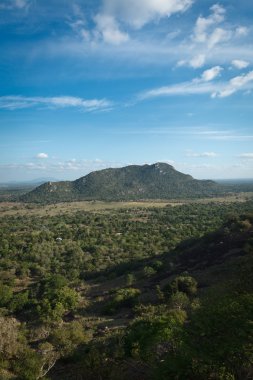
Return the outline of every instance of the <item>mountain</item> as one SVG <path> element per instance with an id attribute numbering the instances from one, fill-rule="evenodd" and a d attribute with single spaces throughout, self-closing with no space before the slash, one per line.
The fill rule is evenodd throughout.
<path id="1" fill-rule="evenodd" d="M 192 197 L 214 196 L 222 191 L 222 187 L 213 181 L 209 180 L 197 180 L 190 176 L 182 173 L 174 169 L 171 165 L 164 163 L 157 163 L 150 165 L 133 165 L 120 168 L 111 168 L 93 172 L 74 181 L 48 182 L 36 188 L 30 192 L 22 196 L 21 200 L 27 202 L 53 202 L 83 200 L 93 200 L 118 201 L 154 199 L 166 199 Z"/>

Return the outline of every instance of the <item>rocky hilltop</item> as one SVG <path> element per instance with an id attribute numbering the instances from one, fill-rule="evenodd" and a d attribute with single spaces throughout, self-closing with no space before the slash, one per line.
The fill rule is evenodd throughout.
<path id="1" fill-rule="evenodd" d="M 111 168 L 92 172 L 85 176 L 73 181 L 48 182 L 36 188 L 30 192 L 22 196 L 21 200 L 27 202 L 55 202 L 85 200 L 122 201 L 153 199 L 192 198 L 211 196 L 217 195 L 221 192 L 222 186 L 211 180 L 196 180 L 191 176 L 180 172 L 174 169 L 171 165 L 164 163 L 156 163 L 151 165 L 132 165 L 120 168 Z"/>

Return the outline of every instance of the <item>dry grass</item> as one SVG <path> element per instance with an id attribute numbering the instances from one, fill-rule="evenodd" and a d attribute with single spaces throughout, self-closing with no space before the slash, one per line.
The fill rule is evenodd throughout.
<path id="1" fill-rule="evenodd" d="M 169 205 L 172 206 L 177 206 L 190 203 L 208 203 L 212 202 L 219 203 L 243 202 L 253 197 L 253 193 L 240 193 L 236 195 L 230 195 L 222 197 L 212 198 L 205 198 L 193 200 L 192 199 L 178 200 L 156 200 L 124 202 L 113 202 L 91 201 L 69 202 L 60 203 L 48 205 L 29 204 L 13 202 L 0 202 L 0 215 L 3 216 L 7 215 L 12 216 L 14 215 L 19 216 L 52 216 L 67 213 L 74 213 L 78 211 L 95 212 L 107 212 L 111 210 L 134 208 L 155 208 L 153 207 L 161 208 Z"/>

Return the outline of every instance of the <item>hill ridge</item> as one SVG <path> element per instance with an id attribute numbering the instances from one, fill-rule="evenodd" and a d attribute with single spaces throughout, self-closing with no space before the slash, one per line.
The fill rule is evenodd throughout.
<path id="1" fill-rule="evenodd" d="M 110 168 L 94 171 L 73 181 L 48 182 L 39 186 L 30 192 L 22 196 L 21 200 L 27 202 L 54 202 L 84 200 L 121 201 L 134 200 L 183 198 L 187 197 L 194 198 L 202 196 L 213 196 L 220 192 L 222 186 L 210 180 L 198 180 L 187 174 L 182 173 L 176 170 L 172 165 L 166 163 L 158 162 L 150 165 L 146 164 L 142 165 L 131 165 L 120 168 Z"/>

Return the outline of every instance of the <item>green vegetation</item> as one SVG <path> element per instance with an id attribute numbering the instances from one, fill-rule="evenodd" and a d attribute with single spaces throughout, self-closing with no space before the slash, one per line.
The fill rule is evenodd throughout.
<path id="1" fill-rule="evenodd" d="M 74 211 L 55 215 L 39 214 L 37 206 L 30 206 L 30 214 L 21 216 L 18 209 L 11 215 L 1 216 L 0 225 L 0 380 L 34 380 L 42 378 L 50 380 L 94 379 L 111 380 L 121 379 L 146 380 L 243 380 L 253 378 L 253 282 L 252 278 L 253 260 L 253 200 L 244 202 L 222 203 L 190 203 L 173 207 L 130 207 L 90 211 Z"/>
<path id="2" fill-rule="evenodd" d="M 34 190 L 20 197 L 21 200 L 27 202 L 48 203 L 65 201 L 86 200 L 126 201 L 128 200 L 188 198 L 208 197 L 220 195 L 225 193 L 225 188 L 212 181 L 205 180 L 195 180 L 189 175 L 184 174 L 177 171 L 170 165 L 163 163 L 155 163 L 157 164 L 139 166 L 135 165 L 114 169 L 106 169 L 94 172 L 72 182 L 68 181 L 62 182 L 49 182 L 40 186 Z"/>

